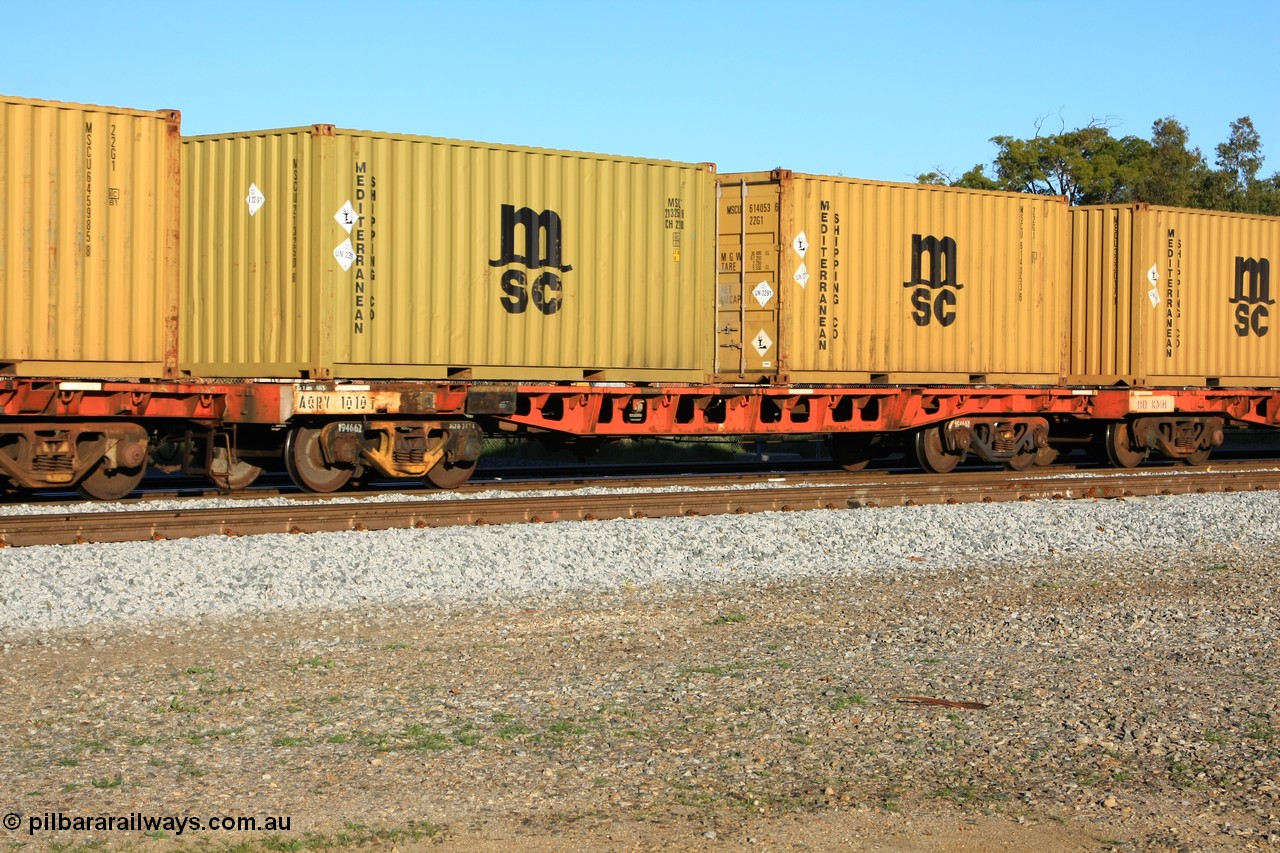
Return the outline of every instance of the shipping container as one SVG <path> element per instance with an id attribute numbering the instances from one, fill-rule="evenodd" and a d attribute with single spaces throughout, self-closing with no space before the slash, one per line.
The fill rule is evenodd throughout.
<path id="1" fill-rule="evenodd" d="M 711 358 L 714 257 L 714 168 L 710 166 L 339 129 L 319 126 L 188 138 L 184 140 L 183 369 L 195 375 L 373 379 L 418 378 L 583 381 L 702 381 Z"/>
<path id="2" fill-rule="evenodd" d="M 1275 386 L 1280 375 L 1280 333 L 1270 334 L 1275 312 L 1269 279 L 1271 264 L 1280 259 L 1280 218 L 1141 205 L 1074 207 L 1071 212 L 1072 244 L 1071 379 L 1077 383 L 1179 386 Z"/>
<path id="3" fill-rule="evenodd" d="M 106 378 L 160 378 L 176 376 L 179 254 L 180 118 L 178 111 L 143 111 L 0 96 L 0 306 L 0 375 Z"/>
<path id="4" fill-rule="evenodd" d="M 1063 198 L 795 174 L 778 170 L 768 173 L 725 174 L 720 177 L 716 371 L 723 376 L 807 383 L 962 384 L 1053 384 L 1064 376 L 1068 286 L 1067 205 Z"/>

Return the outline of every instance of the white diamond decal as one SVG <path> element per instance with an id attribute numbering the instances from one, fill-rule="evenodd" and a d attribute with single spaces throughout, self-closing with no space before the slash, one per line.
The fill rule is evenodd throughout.
<path id="1" fill-rule="evenodd" d="M 765 307 L 775 293 L 770 285 L 765 281 L 761 281 L 751 292 L 761 307 Z"/>
<path id="2" fill-rule="evenodd" d="M 808 247 L 807 236 L 803 230 L 796 237 L 793 242 L 793 248 L 800 256 L 802 258 L 804 257 Z"/>
<path id="3" fill-rule="evenodd" d="M 251 183 L 246 199 L 249 209 L 250 216 L 253 216 L 265 203 L 265 197 L 255 184 Z"/>
<path id="4" fill-rule="evenodd" d="M 753 339 L 751 343 L 758 353 L 762 357 L 773 347 L 773 341 L 763 329 Z"/>
<path id="5" fill-rule="evenodd" d="M 356 258 L 351 241 L 348 239 L 336 248 L 333 253 L 335 258 L 344 271 L 348 271 Z"/>
<path id="6" fill-rule="evenodd" d="M 793 277 L 796 282 L 803 288 L 805 287 L 809 278 L 809 275 L 805 264 L 801 263 L 797 269 Z"/>
<path id="7" fill-rule="evenodd" d="M 360 218 L 357 214 L 349 199 L 339 210 L 334 216 L 335 220 L 349 233 Z"/>
<path id="8" fill-rule="evenodd" d="M 1158 285 L 1160 280 L 1160 274 L 1157 265 L 1153 264 L 1147 274 L 1147 278 L 1154 287 Z"/>

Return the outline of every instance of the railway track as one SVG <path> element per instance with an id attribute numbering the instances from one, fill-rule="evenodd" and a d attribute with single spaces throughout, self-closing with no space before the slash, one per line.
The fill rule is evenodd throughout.
<path id="1" fill-rule="evenodd" d="M 747 460 L 664 463 L 547 464 L 484 467 L 466 484 L 452 491 L 457 494 L 517 490 L 558 490 L 592 486 L 649 488 L 674 484 L 692 487 L 711 487 L 734 483 L 820 478 L 832 482 L 862 482 L 869 476 L 897 476 L 921 473 L 915 461 L 895 454 L 875 461 L 864 471 L 847 473 L 828 459 L 789 458 L 785 455 L 773 454 L 757 460 Z M 439 490 L 425 482 L 412 480 L 383 480 L 329 494 L 315 494 L 301 491 L 283 472 L 266 472 L 249 489 L 228 493 L 211 486 L 205 478 L 174 476 L 150 480 L 127 501 L 141 503 L 158 501 L 210 499 L 245 501 L 284 496 L 294 500 L 328 500 L 332 498 L 374 498 L 390 492 L 438 496 Z M 1254 445 L 1219 451 L 1213 458 L 1212 467 L 1219 468 L 1240 462 L 1280 464 L 1280 447 L 1255 441 Z M 6 502 L 73 507 L 82 506 L 85 499 L 72 491 L 44 491 L 9 497 Z M 1024 474 L 1037 474 L 1100 470 L 1098 462 L 1076 455 Z M 1179 465 L 1169 460 L 1155 459 L 1142 467 L 1143 472 Z M 999 471 L 1002 467 L 970 463 L 966 473 Z M 5 515 L 5 500 L 0 500 L 0 518 Z"/>
<path id="2" fill-rule="evenodd" d="M 222 506 L 185 509 L 79 512 L 0 516 L 0 547 L 175 539 L 214 535 L 237 536 L 453 526 L 705 515 L 1047 499 L 1116 498 L 1136 496 L 1280 489 L 1280 472 L 1272 462 L 1215 465 L 1207 468 L 1023 472 L 981 471 L 941 476 L 920 474 L 886 477 L 883 473 L 787 475 L 787 482 L 746 481 L 740 475 L 727 485 L 712 478 L 679 481 L 678 485 L 692 490 L 630 492 L 611 482 L 611 493 L 585 495 L 574 493 L 535 496 L 475 497 L 473 493 L 435 499 L 374 502 L 314 499 L 293 501 L 287 506 Z M 628 480 L 626 486 L 671 487 L 671 479 Z"/>

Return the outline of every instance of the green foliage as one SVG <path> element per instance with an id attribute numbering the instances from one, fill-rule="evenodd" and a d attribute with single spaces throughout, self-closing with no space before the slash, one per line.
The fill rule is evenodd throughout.
<path id="1" fill-rule="evenodd" d="M 1263 160 L 1261 153 L 1261 140 L 1249 117 L 1245 116 L 1231 123 L 1229 136 L 1227 141 L 1216 146 L 1217 159 L 1216 163 L 1229 184 L 1232 191 L 1245 193 L 1255 181 Z"/>
<path id="2" fill-rule="evenodd" d="M 917 175 L 918 183 L 1063 196 L 1075 205 L 1136 202 L 1227 211 L 1280 215 L 1280 173 L 1260 178 L 1263 161 L 1261 138 L 1247 115 L 1231 123 L 1227 140 L 1216 146 L 1215 168 L 1210 167 L 1200 149 L 1189 146 L 1189 130 L 1171 116 L 1154 121 L 1149 140 L 1134 136 L 1114 137 L 1104 122 L 1094 121 L 1083 127 L 1046 135 L 1037 121 L 1035 136 L 1025 139 L 1007 135 L 993 136 L 991 142 L 998 148 L 991 164 L 977 164 L 956 180 L 940 170 Z"/>
<path id="3" fill-rule="evenodd" d="M 1163 118 L 1153 124 L 1150 154 L 1135 187 L 1134 201 L 1143 201 L 1154 204 L 1188 207 L 1196 206 L 1206 182 L 1209 178 L 1209 170 L 1199 149 L 1188 149 L 1188 131 L 1173 118 Z"/>
<path id="4" fill-rule="evenodd" d="M 999 182 L 986 174 L 983 164 L 978 164 L 963 175 L 954 185 L 971 189 L 988 190 L 996 190 L 1001 188 Z"/>
<path id="5" fill-rule="evenodd" d="M 1066 196 L 1075 204 L 1101 203 L 1122 200 L 1136 173 L 1132 161 L 1137 147 L 1131 139 L 1116 140 L 1104 126 L 1093 124 L 1083 128 L 1025 140 L 999 135 L 991 140 L 1000 148 L 994 162 L 997 188 L 1021 192 Z"/>

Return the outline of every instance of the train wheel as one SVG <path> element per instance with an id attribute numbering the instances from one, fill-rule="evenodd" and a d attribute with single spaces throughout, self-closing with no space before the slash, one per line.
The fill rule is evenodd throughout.
<path id="1" fill-rule="evenodd" d="M 1011 470 L 1018 471 L 1022 471 L 1027 469 L 1038 462 L 1039 450 L 1033 449 L 1033 450 L 1021 452 L 1006 460 L 1006 466 Z"/>
<path id="2" fill-rule="evenodd" d="M 286 468 L 293 482 L 306 491 L 321 493 L 334 492 L 348 483 L 354 474 L 354 467 L 342 467 L 330 465 L 324 458 L 320 440 L 321 428 L 298 427 L 291 429 L 284 442 L 284 457 Z"/>
<path id="3" fill-rule="evenodd" d="M 214 448 L 209 470 L 210 479 L 223 490 L 234 492 L 246 489 L 253 484 L 261 473 L 262 469 L 238 459 L 234 465 L 228 465 L 229 454 L 227 448 L 219 446 Z"/>
<path id="4" fill-rule="evenodd" d="M 1052 446 L 1047 445 L 1041 448 L 1036 452 L 1035 461 L 1035 466 L 1045 467 L 1053 464 L 1060 455 L 1060 451 Z"/>
<path id="5" fill-rule="evenodd" d="M 850 434 L 832 434 L 830 446 L 832 458 L 844 470 L 853 472 L 865 469 L 874 457 L 876 441 L 869 435 L 858 433 Z"/>
<path id="6" fill-rule="evenodd" d="M 138 487 L 142 480 L 146 470 L 146 464 L 130 468 L 120 467 L 108 470 L 105 457 L 77 485 L 77 490 L 81 496 L 91 500 L 115 501 L 124 498 Z"/>
<path id="7" fill-rule="evenodd" d="M 1104 444 L 1107 456 L 1111 463 L 1117 467 L 1126 468 L 1134 468 L 1147 458 L 1147 451 L 1143 449 L 1136 449 L 1132 447 L 1130 433 L 1128 425 L 1124 423 L 1112 423 L 1107 426 L 1105 434 Z"/>
<path id="8" fill-rule="evenodd" d="M 942 474 L 948 473 L 955 469 L 965 456 L 964 452 L 954 453 L 947 451 L 943 439 L 941 426 L 925 427 L 917 432 L 915 438 L 915 449 L 918 462 L 926 472 Z"/>
<path id="9" fill-rule="evenodd" d="M 1183 463 L 1190 466 L 1197 466 L 1205 464 L 1210 457 L 1211 449 L 1207 448 L 1201 448 L 1182 458 Z"/>
<path id="10" fill-rule="evenodd" d="M 425 475 L 427 481 L 433 486 L 443 489 L 453 489 L 461 486 L 468 481 L 474 471 L 476 465 L 476 461 L 449 463 L 442 457 Z"/>

